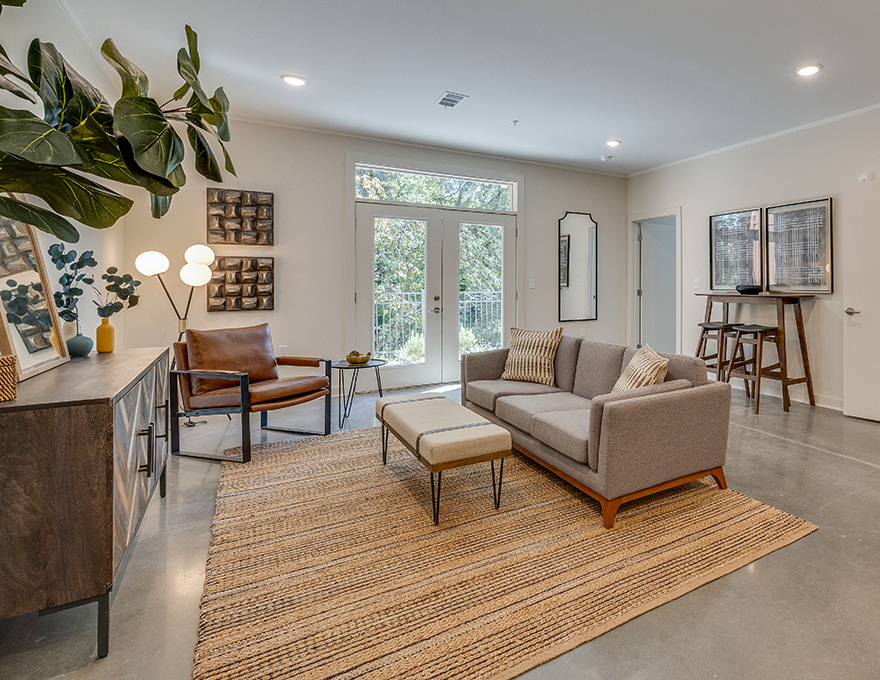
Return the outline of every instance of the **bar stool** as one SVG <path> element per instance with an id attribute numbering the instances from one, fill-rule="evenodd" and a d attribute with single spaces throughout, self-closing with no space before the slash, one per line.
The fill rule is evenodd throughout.
<path id="1" fill-rule="evenodd" d="M 755 400 L 754 413 L 759 414 L 760 390 L 762 377 L 777 379 L 781 380 L 786 387 L 787 368 L 778 359 L 776 364 L 763 366 L 763 346 L 765 342 L 772 342 L 777 345 L 778 356 L 784 358 L 784 352 L 779 352 L 778 346 L 779 334 L 777 327 L 754 324 L 736 324 L 732 329 L 736 333 L 731 357 L 724 380 L 728 383 L 732 377 L 738 377 L 746 381 L 754 382 L 753 396 Z M 743 345 L 753 345 L 752 357 L 746 361 L 744 351 L 741 358 L 737 358 L 737 351 L 742 349 Z M 783 404 L 784 412 L 789 410 L 787 399 L 783 398 Z"/>
<path id="2" fill-rule="evenodd" d="M 716 380 L 720 381 L 724 379 L 725 367 L 727 360 L 725 351 L 727 338 L 734 325 L 733 323 L 708 321 L 697 324 L 701 329 L 695 356 L 704 360 L 708 369 L 716 369 Z M 716 354 L 708 354 L 708 344 L 710 340 L 716 342 Z M 714 364 L 710 361 L 714 359 Z"/>

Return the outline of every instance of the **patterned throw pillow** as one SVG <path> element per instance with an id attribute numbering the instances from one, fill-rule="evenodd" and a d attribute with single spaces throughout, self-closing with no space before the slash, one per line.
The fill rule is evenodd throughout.
<path id="1" fill-rule="evenodd" d="M 511 343 L 503 374 L 500 379 L 505 380 L 531 382 L 555 386 L 554 363 L 556 351 L 564 330 L 560 327 L 553 330 L 540 331 L 511 328 Z"/>
<path id="2" fill-rule="evenodd" d="M 669 360 L 659 355 L 646 344 L 637 351 L 613 387 L 612 393 L 660 383 L 664 380 L 668 368 Z"/>

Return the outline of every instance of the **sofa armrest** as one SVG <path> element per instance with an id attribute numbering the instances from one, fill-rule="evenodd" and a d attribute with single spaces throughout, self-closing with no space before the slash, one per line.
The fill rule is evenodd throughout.
<path id="1" fill-rule="evenodd" d="M 597 446 L 597 471 L 602 489 L 596 489 L 608 498 L 615 498 L 691 474 L 723 466 L 726 460 L 730 410 L 730 384 L 713 382 L 690 388 L 604 402 Z M 590 446 L 595 445 L 591 437 Z"/>
<path id="2" fill-rule="evenodd" d="M 588 457 L 588 463 L 591 469 L 598 470 L 598 445 L 600 440 L 602 417 L 605 405 L 612 402 L 674 391 L 693 387 L 692 383 L 684 378 L 619 392 L 614 392 L 596 396 L 591 400 L 590 417 L 588 440 L 589 444 Z"/>
<path id="3" fill-rule="evenodd" d="M 461 359 L 461 382 L 463 399 L 466 392 L 466 383 L 478 380 L 498 380 L 503 373 L 508 354 L 509 348 L 501 349 L 463 355 Z"/>

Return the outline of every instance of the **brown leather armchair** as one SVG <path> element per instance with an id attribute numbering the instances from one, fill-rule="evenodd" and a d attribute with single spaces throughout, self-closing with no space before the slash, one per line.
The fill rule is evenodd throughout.
<path id="1" fill-rule="evenodd" d="M 185 341 L 174 343 L 173 349 L 177 369 L 170 371 L 171 450 L 172 454 L 224 460 L 228 458 L 206 454 L 180 453 L 179 418 L 202 415 L 239 413 L 241 417 L 242 455 L 240 462 L 248 462 L 251 456 L 250 413 L 260 412 L 262 429 L 292 433 L 326 435 L 330 433 L 331 411 L 331 360 L 307 357 L 274 356 L 268 323 L 250 327 L 212 330 L 187 330 Z M 324 397 L 324 431 L 310 431 L 268 426 L 268 411 L 301 404 Z M 279 377 L 277 366 L 320 367 L 322 362 L 324 370 L 323 375 Z M 178 402 L 178 390 L 173 388 L 176 376 L 182 404 Z"/>

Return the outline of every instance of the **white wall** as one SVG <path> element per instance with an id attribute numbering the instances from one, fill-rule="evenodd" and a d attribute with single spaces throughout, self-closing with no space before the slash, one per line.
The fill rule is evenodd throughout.
<path id="1" fill-rule="evenodd" d="M 519 232 L 520 264 L 518 268 L 520 303 L 519 325 L 535 329 L 557 326 L 557 221 L 567 210 L 590 212 L 599 224 L 599 320 L 565 324 L 567 333 L 574 335 L 584 326 L 588 337 L 607 342 L 624 341 L 625 270 L 617 264 L 625 260 L 626 179 L 545 166 L 364 139 L 233 121 L 230 151 L 239 174 L 224 183 L 224 187 L 274 192 L 276 245 L 270 248 L 217 245 L 216 254 L 274 256 L 276 271 L 276 310 L 268 312 L 207 313 L 204 288 L 197 290 L 190 315 L 191 328 L 207 328 L 249 325 L 269 321 L 275 344 L 288 344 L 292 353 L 341 357 L 354 346 L 354 224 L 352 167 L 355 161 L 394 161 L 417 168 L 449 169 L 461 174 L 522 180 Z M 187 290 L 177 276 L 186 246 L 206 240 L 206 186 L 213 186 L 188 168 L 188 183 L 173 200 L 170 212 L 160 221 L 151 218 L 145 201 L 135 207 L 125 224 L 125 267 L 130 268 L 136 255 L 146 249 L 159 249 L 170 257 L 173 266 L 164 278 L 178 305 L 184 304 Z M 125 346 L 166 345 L 176 338 L 176 321 L 157 281 L 148 279 L 142 286 L 143 300 L 139 307 L 125 312 Z M 536 280 L 535 290 L 525 285 L 530 277 Z"/>
<path id="2" fill-rule="evenodd" d="M 858 283 L 858 273 L 850 271 L 840 257 L 847 240 L 851 246 L 862 231 L 877 228 L 877 219 L 867 222 L 847 218 L 868 201 L 878 201 L 880 186 L 876 178 L 880 167 L 880 111 L 874 110 L 633 177 L 628 183 L 628 214 L 635 215 L 672 205 L 682 206 L 682 301 L 683 351 L 697 345 L 697 323 L 702 321 L 706 300 L 693 295 L 693 279 L 699 279 L 701 290 L 709 290 L 708 221 L 709 214 L 829 196 L 833 198 L 834 293 L 805 303 L 805 325 L 817 403 L 834 408 L 841 408 L 843 347 L 842 342 L 843 309 L 847 306 L 847 286 L 851 295 Z M 755 318 L 768 322 L 775 321 L 772 310 L 743 305 L 742 318 Z M 858 183 L 859 175 L 873 170 L 875 179 L 870 189 Z M 793 400 L 806 401 L 806 390 L 802 385 L 792 388 Z M 789 357 L 799 357 L 794 333 L 789 333 Z M 794 332 L 794 322 L 788 317 L 787 328 Z M 796 362 L 793 371 L 801 370 Z"/>

